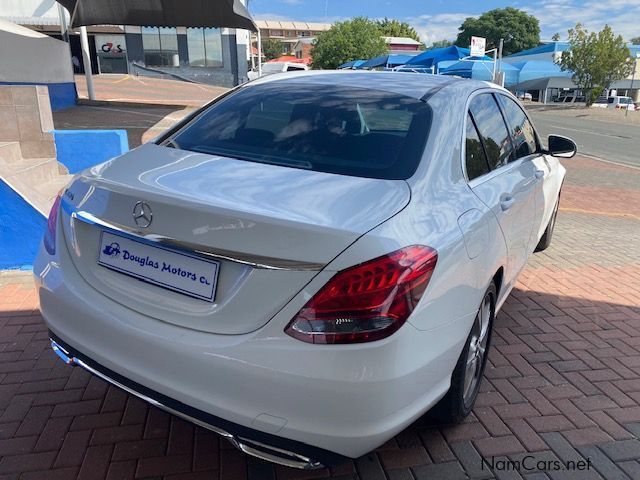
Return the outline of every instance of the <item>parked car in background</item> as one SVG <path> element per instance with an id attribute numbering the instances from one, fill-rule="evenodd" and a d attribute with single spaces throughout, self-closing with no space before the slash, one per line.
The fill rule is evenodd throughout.
<path id="1" fill-rule="evenodd" d="M 532 101 L 533 97 L 531 93 L 527 92 L 517 92 L 517 98 L 520 100 Z"/>
<path id="2" fill-rule="evenodd" d="M 627 96 L 610 96 L 607 100 L 607 108 L 623 109 L 623 110 L 627 109 L 633 111 L 635 110 L 635 105 L 632 98 Z"/>
<path id="3" fill-rule="evenodd" d="M 607 108 L 608 106 L 608 101 L 607 97 L 603 96 L 599 96 L 592 105 L 592 107 L 597 108 Z"/>
<path id="4" fill-rule="evenodd" d="M 461 422 L 473 409 L 484 372 L 494 320 L 532 252 L 547 249 L 552 239 L 565 170 L 558 159 L 575 155 L 575 142 L 552 134 L 545 149 L 525 110 L 507 90 L 484 82 L 433 75 L 343 71 L 273 75 L 242 86 L 218 98 L 155 140 L 76 176 L 55 201 L 33 270 L 41 308 L 57 356 L 155 405 L 220 434 L 249 455 L 307 470 L 361 456 L 381 445 L 431 409 L 441 422 Z"/>
<path id="5" fill-rule="evenodd" d="M 266 76 L 278 73 L 289 72 L 293 72 L 306 71 L 310 69 L 306 64 L 291 62 L 267 62 L 262 64 L 262 75 Z M 254 80 L 258 78 L 258 73 L 256 70 L 248 71 L 248 76 L 249 80 Z"/>

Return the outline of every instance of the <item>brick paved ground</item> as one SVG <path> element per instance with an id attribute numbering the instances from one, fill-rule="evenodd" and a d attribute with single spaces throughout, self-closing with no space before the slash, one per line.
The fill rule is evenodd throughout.
<path id="1" fill-rule="evenodd" d="M 25 278 L 0 274 L 0 479 L 168 479 L 307 479 L 332 477 L 344 479 L 383 480 L 482 478 L 574 479 L 640 479 L 640 200 L 640 171 L 583 158 L 565 161 L 569 171 L 553 244 L 546 252 L 534 256 L 496 321 L 490 361 L 474 413 L 462 426 L 436 426 L 425 417 L 371 454 L 331 471 L 303 472 L 274 466 L 245 456 L 214 435 L 150 407 L 78 369 L 65 366 L 49 351 L 46 330 L 38 313 L 34 293 Z M 529 472 L 505 472 L 482 467 L 481 458 L 522 460 L 529 454 Z M 539 471 L 535 462 L 588 460 L 593 467 L 587 471 Z"/>

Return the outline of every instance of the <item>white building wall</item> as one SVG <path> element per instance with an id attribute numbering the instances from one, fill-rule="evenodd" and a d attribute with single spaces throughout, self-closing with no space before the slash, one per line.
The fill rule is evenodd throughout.
<path id="1" fill-rule="evenodd" d="M 2 52 L 0 56 L 0 82 L 7 82 L 65 83 L 74 81 L 68 45 L 61 41 L 9 22 L 0 19 L 0 45 L 2 45 Z"/>

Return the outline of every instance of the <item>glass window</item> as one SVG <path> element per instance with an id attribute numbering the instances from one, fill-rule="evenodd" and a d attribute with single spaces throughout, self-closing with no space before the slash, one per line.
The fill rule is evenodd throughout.
<path id="1" fill-rule="evenodd" d="M 128 73 L 128 65 L 126 53 L 126 43 L 124 35 L 110 34 L 97 34 L 94 36 L 100 74 L 101 73 Z"/>
<path id="2" fill-rule="evenodd" d="M 421 158 L 431 121 L 431 109 L 425 102 L 407 96 L 365 88 L 337 86 L 289 80 L 285 82 L 269 83 L 243 88 L 215 103 L 174 135 L 169 141 L 174 147 L 186 150 L 232 157 L 249 161 L 274 164 L 325 172 L 372 178 L 393 179 L 407 179 L 413 174 Z"/>
<path id="3" fill-rule="evenodd" d="M 474 97 L 470 105 L 470 110 L 483 140 L 490 168 L 493 170 L 507 164 L 510 157 L 512 148 L 508 131 L 500 110 L 493 95 L 488 93 Z"/>
<path id="4" fill-rule="evenodd" d="M 170 27 L 142 27 L 142 39 L 145 62 L 146 66 L 179 66 L 177 38 L 176 28 Z"/>
<path id="5" fill-rule="evenodd" d="M 221 33 L 219 28 L 187 28 L 187 41 L 189 60 L 190 66 L 203 67 L 223 67 L 222 55 Z"/>
<path id="6" fill-rule="evenodd" d="M 487 161 L 483 146 L 479 136 L 472 117 L 469 112 L 467 116 L 465 140 L 465 152 L 466 168 L 468 180 L 471 180 L 489 172 Z"/>
<path id="7" fill-rule="evenodd" d="M 499 100 L 503 108 L 509 129 L 510 129 L 514 153 L 511 160 L 516 160 L 534 153 L 538 150 L 535 132 L 533 126 L 520 106 L 514 101 L 504 95 L 498 95 Z"/>

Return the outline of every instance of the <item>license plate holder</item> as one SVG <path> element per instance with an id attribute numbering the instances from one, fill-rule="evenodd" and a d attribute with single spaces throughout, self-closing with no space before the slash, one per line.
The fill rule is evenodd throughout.
<path id="1" fill-rule="evenodd" d="M 210 302 L 214 302 L 220 263 L 215 260 L 205 259 L 199 256 L 158 245 L 136 240 L 110 232 L 102 230 L 100 237 L 98 260 L 99 265 L 150 284 L 188 296 Z"/>

